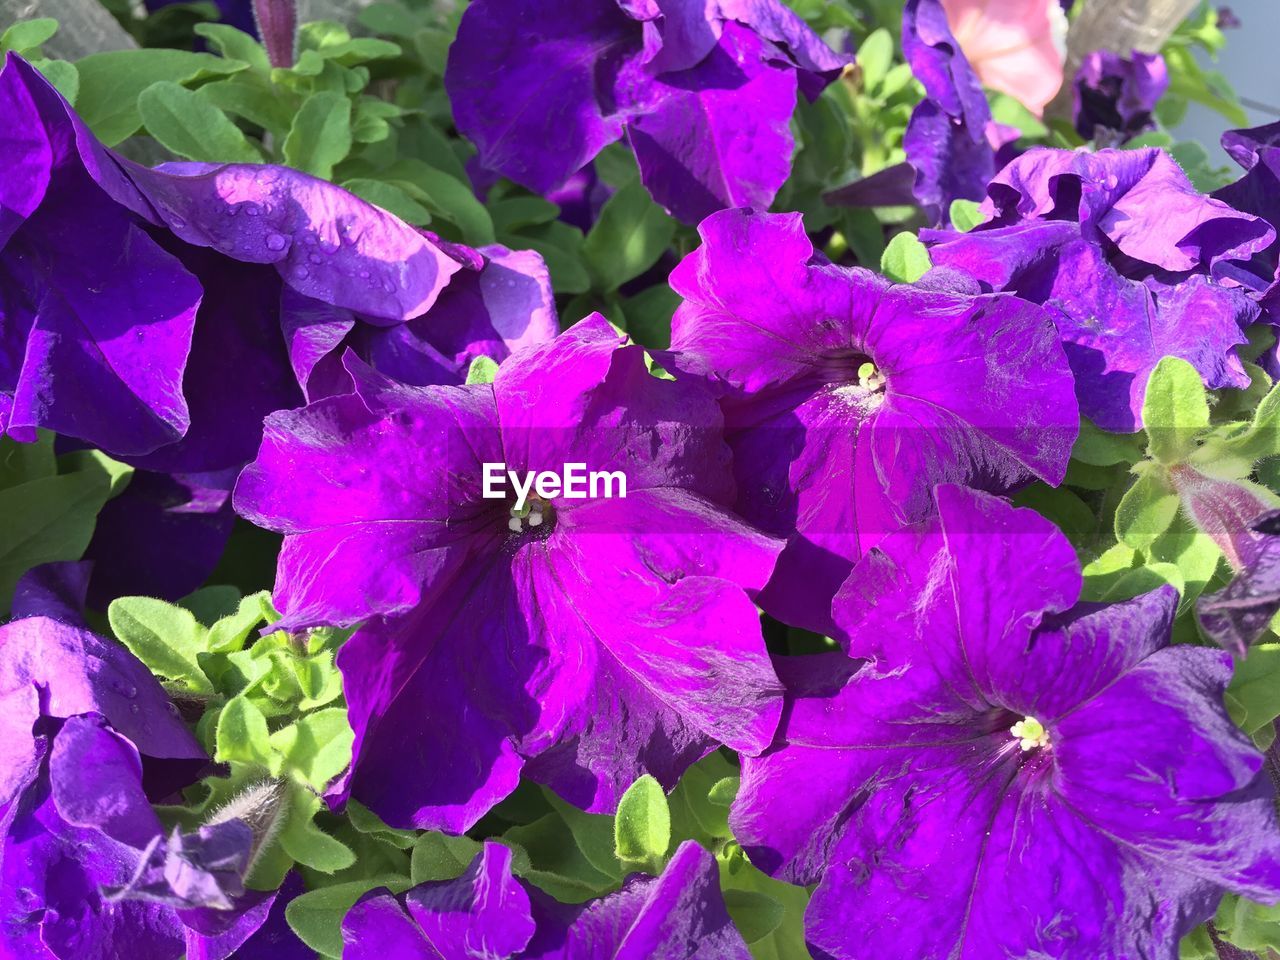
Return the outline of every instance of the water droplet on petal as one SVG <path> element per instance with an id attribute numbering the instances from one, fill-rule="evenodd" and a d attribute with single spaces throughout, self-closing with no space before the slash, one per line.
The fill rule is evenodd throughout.
<path id="1" fill-rule="evenodd" d="M 265 244 L 268 249 L 274 251 L 279 251 L 284 249 L 287 244 L 287 240 L 283 235 L 276 233 L 269 233 L 265 239 Z"/>
<path id="2" fill-rule="evenodd" d="M 299 280 L 305 280 L 310 275 L 307 267 L 301 265 L 294 267 L 293 276 Z"/>

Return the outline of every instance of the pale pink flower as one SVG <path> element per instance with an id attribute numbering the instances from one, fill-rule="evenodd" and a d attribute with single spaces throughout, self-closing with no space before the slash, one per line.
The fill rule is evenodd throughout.
<path id="1" fill-rule="evenodd" d="M 951 28 L 963 52 L 985 87 L 1011 95 L 1039 116 L 1063 84 L 1066 23 L 1059 0 L 941 0 Z"/>

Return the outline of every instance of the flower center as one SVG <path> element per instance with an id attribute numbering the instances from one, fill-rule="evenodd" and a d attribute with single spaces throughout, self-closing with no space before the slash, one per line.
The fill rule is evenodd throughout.
<path id="1" fill-rule="evenodd" d="M 1014 738 L 1019 740 L 1021 750 L 1025 752 L 1038 748 L 1044 748 L 1050 745 L 1049 733 L 1040 721 L 1033 717 L 1027 716 L 1012 725 L 1010 732 Z"/>
<path id="2" fill-rule="evenodd" d="M 535 496 L 529 496 L 524 505 L 518 508 L 513 506 L 509 511 L 508 528 L 512 533 L 523 533 L 526 529 L 533 530 L 541 528 L 545 525 L 549 526 L 554 517 L 554 509 L 550 502 Z"/>
<path id="3" fill-rule="evenodd" d="M 859 386 L 869 393 L 876 393 L 883 392 L 885 385 L 885 378 L 873 362 L 868 361 L 861 364 L 857 370 Z"/>

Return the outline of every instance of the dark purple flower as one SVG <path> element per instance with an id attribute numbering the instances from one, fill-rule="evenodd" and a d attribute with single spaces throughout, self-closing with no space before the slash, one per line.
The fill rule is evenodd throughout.
<path id="1" fill-rule="evenodd" d="M 346 365 L 357 391 L 268 417 L 262 451 L 242 475 L 234 497 L 237 510 L 259 525 L 285 533 L 274 598 L 285 628 L 364 623 L 338 655 L 356 738 L 349 791 L 389 822 L 464 830 L 516 786 L 521 769 L 584 808 L 609 811 L 636 776 L 648 770 L 668 785 L 719 741 L 747 752 L 764 748 L 776 725 L 780 702 L 749 591 L 765 585 L 781 544 L 726 512 L 733 484 L 719 409 L 701 385 L 660 380 L 649 373 L 640 347 L 625 346 L 603 318 L 595 314 L 549 343 L 524 349 L 504 362 L 493 385 L 410 387 L 384 379 L 349 355 Z M 509 483 L 485 499 L 485 463 L 516 471 L 622 471 L 627 495 L 579 486 L 573 499 L 550 487 L 514 508 Z"/>
<path id="2" fill-rule="evenodd" d="M 103 149 L 49 84 L 26 63 L 10 55 L 0 79 L 0 114 L 11 120 L 0 134 L 0 162 L 7 172 L 0 190 L 0 429 L 25 442 L 38 426 L 79 438 L 148 470 L 181 475 L 238 467 L 254 454 L 265 414 L 302 402 L 293 370 L 301 364 L 288 321 L 307 309 L 342 313 L 354 325 L 388 329 L 423 319 L 467 261 L 471 275 L 455 290 L 445 327 L 468 344 L 443 343 L 444 360 L 456 363 L 469 344 L 503 340 L 522 320 L 511 313 L 523 303 L 544 312 L 547 304 L 514 288 L 544 283 L 541 262 L 531 255 L 495 250 L 504 267 L 486 281 L 492 263 L 474 252 L 440 243 L 330 183 L 285 168 L 266 165 L 175 163 L 149 170 Z M 523 319 L 530 333 L 547 323 L 542 315 Z M 478 326 L 489 321 L 504 325 L 486 332 Z M 409 339 L 437 343 L 421 331 Z M 499 313 L 487 314 L 491 294 Z"/>
<path id="3" fill-rule="evenodd" d="M 1244 657 L 1249 647 L 1261 638 L 1280 609 L 1280 511 L 1271 510 L 1254 517 L 1249 524 L 1251 536 L 1247 541 L 1241 564 L 1236 568 L 1234 578 L 1223 589 L 1215 593 L 1203 595 L 1197 599 L 1196 612 L 1204 632 L 1225 649 L 1239 657 Z"/>
<path id="4" fill-rule="evenodd" d="M 1212 915 L 1225 890 L 1271 904 L 1280 899 L 1280 832 L 1263 758 L 1227 715 L 1223 702 L 1232 660 L 1221 651 L 1169 643 L 1178 595 L 1169 587 L 1110 607 L 1077 603 L 1083 580 L 1073 546 L 1048 520 L 985 495 L 947 485 L 938 489 L 938 517 L 885 539 L 852 573 L 834 604 L 848 652 L 790 659 L 779 667 L 792 695 L 776 746 L 758 758 L 746 758 L 730 824 L 755 864 L 789 882 L 818 885 L 806 914 L 807 938 L 820 955 L 835 958 L 894 956 L 986 960 L 994 956 L 1095 960 L 1100 957 L 1176 957 L 1179 939 Z"/>
<path id="5" fill-rule="evenodd" d="M 1075 127 L 1080 136 L 1087 140 L 1122 142 L 1154 127 L 1153 110 L 1170 84 L 1168 69 L 1162 55 L 1134 51 L 1129 59 L 1104 49 L 1087 55 L 1079 68 L 1073 86 Z"/>
<path id="6" fill-rule="evenodd" d="M 767 207 L 789 173 L 793 140 L 789 128 L 797 87 L 812 99 L 852 59 L 830 51 L 799 17 L 776 0 L 687 0 L 659 3 L 654 0 L 589 0 L 577 3 L 547 0 L 532 5 L 518 0 L 479 0 L 466 8 L 444 77 L 458 128 L 478 145 L 481 164 L 544 195 L 558 189 L 606 146 L 626 136 L 639 164 L 641 178 L 655 199 L 679 219 L 692 223 L 721 208 L 746 204 Z"/>
<path id="7" fill-rule="evenodd" d="M 52 562 L 33 567 L 17 581 L 11 609 L 11 618 L 15 620 L 31 617 L 45 617 L 78 627 L 85 627 L 84 610 L 92 566 L 91 562 Z"/>
<path id="8" fill-rule="evenodd" d="M 904 136 L 904 148 L 908 161 L 915 169 L 915 195 L 931 224 L 948 223 L 950 204 L 957 199 L 979 200 L 996 169 L 995 152 L 999 135 L 979 79 L 965 57 L 948 24 L 946 13 L 939 0 L 907 0 L 903 13 L 902 39 L 904 55 L 917 79 L 925 86 L 926 96 L 913 113 Z"/>
<path id="9" fill-rule="evenodd" d="M 413 387 L 464 382 L 471 362 L 481 355 L 500 362 L 514 351 L 553 339 L 559 329 L 553 291 L 546 266 L 539 254 L 493 245 L 477 249 L 436 241 L 460 266 L 429 312 L 393 325 L 360 322 L 356 314 L 286 291 L 281 301 L 281 316 L 293 370 L 309 401 L 353 390 L 353 382 L 343 366 L 343 354 L 348 348 L 376 370 Z"/>
<path id="10" fill-rule="evenodd" d="M 1246 171 L 1238 181 L 1216 191 L 1213 196 L 1238 210 L 1261 217 L 1274 226 L 1280 225 L 1280 122 L 1256 128 L 1229 131 L 1222 136 L 1222 148 Z M 1217 274 L 1223 283 L 1237 285 L 1259 304 L 1262 321 L 1280 327 L 1280 243 L 1274 243 L 1257 253 L 1248 264 L 1231 263 L 1218 265 Z M 1274 346 L 1259 360 L 1272 376 L 1280 375 L 1280 361 L 1277 357 L 1277 350 Z"/>
<path id="11" fill-rule="evenodd" d="M 84 557 L 94 563 L 88 598 L 94 609 L 105 609 L 114 598 L 124 596 L 149 596 L 176 601 L 200 587 L 214 570 L 223 554 L 235 520 L 231 505 L 231 492 L 238 470 L 234 468 L 208 474 L 167 474 L 136 470 L 124 491 L 107 502 L 97 518 L 93 536 Z"/>
<path id="12" fill-rule="evenodd" d="M 1221 29 L 1234 29 L 1239 28 L 1243 25 L 1243 21 L 1235 13 L 1232 7 L 1226 5 L 1218 6 L 1217 13 L 1217 26 Z"/>
<path id="13" fill-rule="evenodd" d="M 74 960 L 127 956 L 141 960 L 170 960 L 183 954 L 221 960 L 254 932 L 266 914 L 252 909 L 271 897 L 263 893 L 240 898 L 242 876 L 223 869 L 228 860 L 243 863 L 254 833 L 241 822 L 165 839 L 165 832 L 151 804 L 192 783 L 208 761 L 153 675 L 124 648 L 69 624 L 31 616 L 0 627 L 0 926 L 2 943 L 23 958 Z M 217 950 L 190 923 L 207 922 L 203 911 L 174 908 L 213 907 L 223 937 Z M 156 872 L 152 855 L 167 845 L 169 852 Z"/>
<path id="14" fill-rule="evenodd" d="M 890 284 L 868 271 L 835 266 L 814 252 L 799 215 L 726 211 L 705 220 L 699 229 L 704 243 L 672 272 L 671 287 L 685 299 L 674 315 L 672 345 L 680 367 L 719 380 L 738 484 L 738 508 L 747 519 L 780 536 L 792 536 L 761 602 L 777 618 L 821 632 L 830 629 L 829 602 L 855 560 L 883 535 L 932 512 L 932 486 L 952 480 L 1003 492 L 1035 477 L 1060 483 L 1079 424 L 1071 376 L 1053 324 L 1044 311 L 1012 296 L 983 296 Z"/>
<path id="15" fill-rule="evenodd" d="M 1242 328 L 1258 317 L 1258 307 L 1243 293 L 1212 278 L 1231 261 L 1245 261 L 1271 244 L 1276 234 L 1267 223 L 1197 193 L 1176 163 L 1161 150 L 1081 152 L 1036 148 L 1014 161 L 992 180 L 982 210 L 987 220 L 968 233 L 925 231 L 933 262 L 969 274 L 989 290 L 1008 291 L 1048 308 L 1056 320 L 1075 377 L 1081 412 L 1105 429 L 1120 432 L 1138 430 L 1147 376 L 1163 356 L 1178 356 L 1193 364 L 1210 388 L 1243 387 L 1249 383 L 1235 348 L 1245 340 Z"/>
<path id="16" fill-rule="evenodd" d="M 421 884 L 400 897 L 377 891 L 356 904 L 343 920 L 344 960 L 384 960 L 390 958 L 518 960 L 658 960 L 748 960 L 751 954 L 724 907 L 715 857 L 691 840 L 679 847 L 660 877 L 631 876 L 621 890 L 577 907 L 558 903 L 512 876 L 510 849 L 488 841 L 464 874 L 455 880 Z"/>

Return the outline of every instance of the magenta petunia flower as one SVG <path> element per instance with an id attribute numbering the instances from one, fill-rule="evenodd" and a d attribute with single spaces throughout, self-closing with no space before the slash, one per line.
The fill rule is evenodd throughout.
<path id="1" fill-rule="evenodd" d="M 348 790 L 389 822 L 463 831 L 515 787 L 522 769 L 583 808 L 610 811 L 625 788 L 646 770 L 671 786 L 683 770 L 720 742 L 749 753 L 768 744 L 780 711 L 779 689 L 764 648 L 757 612 L 747 593 L 765 585 L 782 544 L 727 512 L 734 488 L 720 411 L 704 387 L 652 377 L 640 347 L 625 346 L 603 318 L 595 314 L 549 343 L 523 350 L 504 362 L 493 385 L 409 387 L 381 377 L 350 355 L 346 362 L 357 391 L 268 417 L 262 451 L 240 476 L 235 508 L 255 523 L 285 533 L 274 596 L 283 628 L 364 623 L 338 654 L 356 740 Z M 563 474 L 524 497 L 486 483 L 487 465 L 530 483 L 529 471 Z"/>
<path id="2" fill-rule="evenodd" d="M 745 204 L 767 207 L 789 173 L 793 140 L 789 127 L 798 88 L 812 100 L 852 59 L 830 51 L 796 14 L 776 0 L 680 0 L 673 2 L 607 0 L 520 2 L 516 0 L 480 0 L 467 6 L 451 51 L 445 79 L 458 129 L 478 145 L 480 164 L 542 194 L 557 190 L 607 145 L 626 137 L 639 165 L 641 178 L 655 199 L 677 218 L 693 224 L 715 210 Z"/>
<path id="3" fill-rule="evenodd" d="M 926 231 L 933 263 L 957 269 L 979 280 L 986 289 L 1008 291 L 1047 307 L 1055 318 L 1074 374 L 1082 413 L 1105 429 L 1122 433 L 1138 429 L 1147 376 L 1163 356 L 1178 356 L 1194 365 L 1210 388 L 1243 387 L 1249 383 L 1235 348 L 1246 341 L 1242 328 L 1258 317 L 1258 306 L 1238 288 L 1226 286 L 1215 279 L 1235 261 L 1246 261 L 1273 243 L 1275 232 L 1268 223 L 1198 193 L 1176 163 L 1162 150 L 1105 150 L 1094 153 L 1036 148 L 1011 163 L 991 182 L 982 210 L 987 220 L 968 233 Z"/>
<path id="4" fill-rule="evenodd" d="M 1076 603 L 1083 583 L 1075 553 L 1065 536 L 1039 515 L 960 487 L 938 488 L 939 516 L 887 538 L 856 567 L 833 606 L 849 652 L 789 659 L 780 667 L 791 695 L 776 745 L 761 757 L 744 759 L 742 787 L 730 816 L 734 832 L 755 864 L 792 883 L 818 884 L 805 918 L 808 941 L 820 955 L 835 958 L 898 956 L 984 960 L 996 956 L 1092 960 L 1102 957 L 1176 957 L 1179 939 L 1213 914 L 1225 890 L 1271 904 L 1280 899 L 1280 832 L 1263 757 L 1229 718 L 1222 702 L 1232 663 L 1223 651 L 1169 644 L 1177 594 L 1169 587 L 1110 607 Z"/>
<path id="5" fill-rule="evenodd" d="M 631 876 L 621 890 L 580 906 L 560 904 L 512 876 L 510 849 L 488 841 L 464 874 L 455 880 L 421 884 L 399 898 L 378 890 L 355 905 L 343 920 L 344 960 L 381 960 L 386 957 L 506 960 L 651 960 L 747 960 L 751 956 L 742 937 L 732 923 L 723 902 L 715 857 L 691 840 L 678 848 L 660 877 Z"/>
<path id="6" fill-rule="evenodd" d="M 978 296 L 916 286 L 892 286 L 866 270 L 837 267 L 815 253 L 798 215 L 726 211 L 707 219 L 699 228 L 704 243 L 675 269 L 670 284 L 685 299 L 674 315 L 672 348 L 681 367 L 721 382 L 742 514 L 775 534 L 792 537 L 761 600 L 771 614 L 796 625 L 828 632 L 830 600 L 855 560 L 885 534 L 932 511 L 932 486 L 955 481 L 1003 492 L 1035 477 L 1060 483 L 1079 424 L 1071 376 L 1053 324 L 1043 310 L 1011 296 Z"/>

